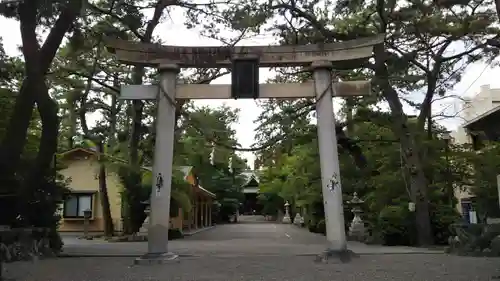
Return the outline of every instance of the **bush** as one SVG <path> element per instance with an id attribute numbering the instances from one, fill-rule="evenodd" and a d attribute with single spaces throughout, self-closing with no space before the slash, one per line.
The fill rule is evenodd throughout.
<path id="1" fill-rule="evenodd" d="M 325 219 L 321 219 L 317 224 L 316 231 L 318 233 L 324 234 L 325 236 L 326 232 L 326 224 Z"/>
<path id="2" fill-rule="evenodd" d="M 431 209 L 431 220 L 432 228 L 434 236 L 435 244 L 444 245 L 448 244 L 448 239 L 452 234 L 450 230 L 450 226 L 460 220 L 460 215 L 454 207 L 447 205 L 441 205 L 436 208 Z"/>
<path id="3" fill-rule="evenodd" d="M 34 257 L 49 257 L 60 252 L 62 246 L 62 242 L 58 233 L 55 231 L 48 228 L 15 228 L 0 233 L 0 261 L 11 262 L 25 260 L 30 260 Z"/>
<path id="4" fill-rule="evenodd" d="M 477 256 L 500 256 L 500 224 L 487 225 L 485 224 L 476 224 L 456 223 L 449 226 L 453 237 L 448 240 L 450 245 L 447 250 L 448 253 L 452 253 L 460 255 Z"/>
<path id="5" fill-rule="evenodd" d="M 310 232 L 315 233 L 317 233 L 317 223 L 313 220 L 309 220 L 305 221 L 306 226 Z"/>
<path id="6" fill-rule="evenodd" d="M 50 229 L 52 230 L 48 233 L 48 239 L 50 247 L 53 252 L 57 254 L 62 251 L 64 244 L 60 235 L 58 231 L 54 229 Z"/>
<path id="7" fill-rule="evenodd" d="M 173 240 L 182 238 L 184 237 L 183 233 L 181 229 L 169 229 L 168 232 L 168 236 L 169 240 Z"/>
<path id="8" fill-rule="evenodd" d="M 377 222 L 377 229 L 381 236 L 384 245 L 392 246 L 397 245 L 410 245 L 412 238 L 410 234 L 412 223 L 414 221 L 410 213 L 405 206 L 400 205 L 386 206 L 379 214 Z"/>

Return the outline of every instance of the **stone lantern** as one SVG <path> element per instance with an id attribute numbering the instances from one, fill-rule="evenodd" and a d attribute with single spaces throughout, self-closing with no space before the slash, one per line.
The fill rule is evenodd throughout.
<path id="1" fill-rule="evenodd" d="M 83 212 L 84 222 L 84 228 L 83 226 L 84 233 L 84 238 L 87 239 L 91 239 L 89 235 L 89 230 L 90 220 L 92 216 L 92 211 L 89 209 L 85 209 Z"/>
<path id="2" fill-rule="evenodd" d="M 415 212 L 416 208 L 416 206 L 414 202 L 409 202 L 408 205 L 408 210 L 411 212 Z"/>
<path id="3" fill-rule="evenodd" d="M 291 217 L 290 219 L 289 209 L 290 205 L 288 201 L 286 201 L 285 205 L 284 203 L 285 210 L 285 214 L 283 218 L 282 222 L 287 224 L 291 223 Z"/>
<path id="4" fill-rule="evenodd" d="M 148 233 L 149 223 L 151 210 L 150 208 L 150 204 L 149 200 L 141 202 L 141 203 L 146 205 L 144 212 L 146 216 L 145 220 L 144 221 L 139 230 L 139 234 L 142 235 L 147 235 Z"/>
<path id="5" fill-rule="evenodd" d="M 351 210 L 354 215 L 354 217 L 350 225 L 348 234 L 350 238 L 356 241 L 364 242 L 367 236 L 367 234 L 364 223 L 362 220 L 361 215 L 362 211 L 361 206 L 364 202 L 363 200 L 359 198 L 356 192 L 353 195 L 352 200 L 348 201 L 348 204 L 353 205 Z"/>
<path id="6" fill-rule="evenodd" d="M 301 215 L 300 212 L 297 212 L 294 219 L 293 223 L 298 226 L 302 226 L 304 223 L 304 219 Z"/>

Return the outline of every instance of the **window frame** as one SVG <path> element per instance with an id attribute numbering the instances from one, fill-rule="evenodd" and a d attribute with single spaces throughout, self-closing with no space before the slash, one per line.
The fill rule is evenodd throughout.
<path id="1" fill-rule="evenodd" d="M 81 196 L 82 197 L 90 197 L 91 215 L 89 219 L 92 220 L 94 217 L 94 196 L 95 192 L 71 192 L 68 197 L 75 197 L 77 198 L 76 211 L 77 216 L 70 216 L 66 215 L 67 203 L 67 198 L 64 200 L 63 205 L 62 215 L 63 219 L 84 219 L 84 216 L 79 216 L 78 213 L 80 201 Z"/>

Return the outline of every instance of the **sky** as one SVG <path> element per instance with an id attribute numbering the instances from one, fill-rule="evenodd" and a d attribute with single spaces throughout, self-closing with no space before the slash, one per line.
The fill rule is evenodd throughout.
<path id="1" fill-rule="evenodd" d="M 154 35 L 160 37 L 167 45 L 192 46 L 200 46 L 221 45 L 221 43 L 204 37 L 199 35 L 199 30 L 186 28 L 183 23 L 185 18 L 182 11 L 173 9 L 166 20 L 156 28 Z M 254 141 L 254 131 L 256 127 L 253 122 L 262 111 L 253 100 L 197 100 L 194 104 L 215 107 L 225 104 L 231 107 L 240 109 L 239 123 L 233 126 L 236 132 L 236 138 L 243 147 L 250 147 Z M 491 68 L 483 63 L 477 63 L 469 66 L 466 70 L 461 81 L 455 85 L 450 94 L 466 97 L 474 96 L 479 90 L 479 86 L 490 84 L 492 88 L 500 88 L 500 67 Z M 21 43 L 21 39 L 19 27 L 19 23 L 14 20 L 4 18 L 0 16 L 0 35 L 3 39 L 4 47 L 8 55 L 19 55 L 18 47 Z M 440 112 L 445 109 L 447 115 L 453 115 L 461 110 L 461 101 L 458 99 L 447 99 L 437 103 L 433 111 Z M 274 43 L 274 38 L 269 35 L 261 35 L 256 37 L 242 42 L 238 45 L 269 45 Z M 454 130 L 464 121 L 459 118 L 454 118 L 438 121 L 449 129 Z M 268 69 L 260 68 L 260 82 L 263 83 L 268 79 L 273 77 L 273 73 Z M 253 168 L 253 162 L 255 158 L 252 153 L 247 152 L 239 154 L 248 160 L 248 164 Z M 230 84 L 230 76 L 226 75 L 213 81 L 212 83 L 223 84 Z M 333 104 L 338 107 L 339 103 L 338 101 Z M 411 111 L 408 107 L 406 111 Z"/>

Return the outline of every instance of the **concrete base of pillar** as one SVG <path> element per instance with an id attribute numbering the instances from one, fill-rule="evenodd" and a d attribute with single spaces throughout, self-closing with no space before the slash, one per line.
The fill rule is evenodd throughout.
<path id="1" fill-rule="evenodd" d="M 146 235 L 148 234 L 149 222 L 149 214 L 145 219 L 138 233 L 138 234 L 142 235 Z"/>
<path id="2" fill-rule="evenodd" d="M 137 265 L 148 265 L 163 264 L 176 263 L 180 262 L 179 257 L 179 256 L 173 253 L 169 252 L 168 253 L 154 254 L 148 253 L 136 259 L 135 258 L 134 264 Z"/>
<path id="3" fill-rule="evenodd" d="M 289 224 L 291 223 L 291 219 L 289 215 L 285 215 L 283 218 L 282 223 Z"/>
<path id="4" fill-rule="evenodd" d="M 339 250 L 335 250 L 327 249 L 322 253 L 316 256 L 315 260 L 316 262 L 329 263 L 346 263 L 350 262 L 353 258 L 355 258 L 359 257 L 359 255 L 348 249 L 340 251 Z"/>

